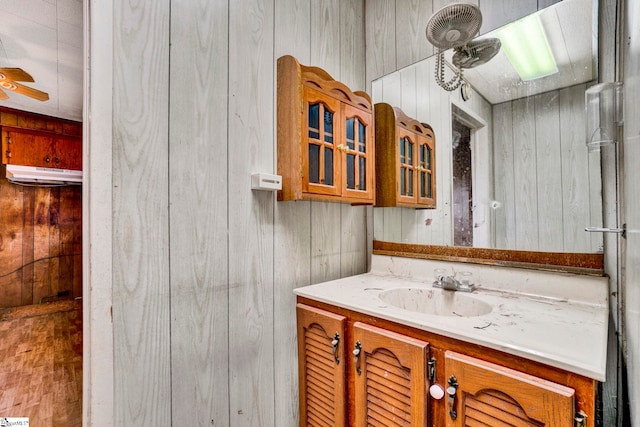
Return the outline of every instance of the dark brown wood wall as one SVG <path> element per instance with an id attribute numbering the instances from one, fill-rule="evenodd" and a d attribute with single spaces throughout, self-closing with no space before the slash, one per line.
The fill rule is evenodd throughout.
<path id="1" fill-rule="evenodd" d="M 6 178 L 6 172 L 3 164 L 0 168 L 0 307 L 7 307 L 36 304 L 44 297 L 69 290 L 68 298 L 80 297 L 82 293 L 82 186 L 48 187 L 31 187 L 10 183 Z M 0 125 L 19 124 L 26 128 L 46 128 L 63 133 L 81 134 L 81 124 L 42 116 L 0 109 Z"/>

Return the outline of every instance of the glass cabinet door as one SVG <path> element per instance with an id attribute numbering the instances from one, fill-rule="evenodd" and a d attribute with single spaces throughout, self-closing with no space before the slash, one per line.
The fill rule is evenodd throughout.
<path id="1" fill-rule="evenodd" d="M 397 198 L 399 202 L 412 203 L 416 202 L 416 186 L 418 176 L 416 172 L 418 148 L 417 137 L 412 133 L 408 132 L 401 128 L 398 128 L 397 137 L 397 149 L 398 155 L 397 172 L 398 176 L 397 183 Z"/>
<path id="2" fill-rule="evenodd" d="M 355 198 L 370 198 L 373 193 L 373 167 L 374 163 L 373 130 L 371 115 L 347 104 L 343 104 L 344 144 L 339 145 L 339 149 L 344 153 L 342 169 L 343 193 Z"/>
<path id="3" fill-rule="evenodd" d="M 303 186 L 306 191 L 318 194 L 326 194 L 335 195 L 340 194 L 341 186 L 340 153 L 339 148 L 336 144 L 337 136 L 341 133 L 340 102 L 315 90 L 305 87 L 304 92 L 303 118 L 302 123 L 303 142 L 302 151 L 304 161 L 303 168 Z"/>
<path id="4" fill-rule="evenodd" d="M 417 201 L 419 205 L 424 205 L 430 207 L 435 207 L 435 173 L 434 140 L 432 134 L 427 133 L 426 136 L 420 136 L 418 139 L 418 155 L 416 159 L 417 171 Z"/>

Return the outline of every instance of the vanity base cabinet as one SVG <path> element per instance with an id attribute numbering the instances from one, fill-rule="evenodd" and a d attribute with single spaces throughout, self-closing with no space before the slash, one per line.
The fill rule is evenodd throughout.
<path id="1" fill-rule="evenodd" d="M 574 426 L 599 427 L 596 407 L 598 382 L 590 378 L 497 350 L 474 344 L 306 298 L 298 297 L 298 342 L 299 346 L 301 426 L 329 425 L 333 426 L 396 425 L 442 427 L 486 425 L 491 426 L 505 425 L 570 427 Z M 342 399 L 343 407 L 337 406 L 340 423 L 314 424 L 305 420 L 314 404 L 306 394 L 308 380 L 304 361 L 310 358 L 302 344 L 307 340 L 303 331 L 314 322 L 319 325 L 321 316 L 340 319 L 343 330 L 338 325 L 324 326 L 325 363 L 329 366 L 324 374 L 328 383 L 342 385 L 335 389 L 335 401 Z M 337 352 L 340 358 L 340 364 L 335 363 L 330 338 L 339 329 L 341 337 Z M 429 396 L 429 386 L 438 384 L 445 391 L 444 397 L 438 400 Z M 447 393 L 450 381 L 457 384 L 451 400 Z M 381 412 L 387 412 L 387 418 L 378 422 L 375 418 Z M 584 423 L 579 424 L 573 419 L 578 415 L 586 417 Z M 501 424 L 509 419 L 514 421 L 510 424 Z M 308 311 L 314 315 L 304 315 Z M 450 416 L 453 409 L 455 417 Z"/>
<path id="2" fill-rule="evenodd" d="M 389 426 L 424 427 L 428 425 L 426 388 L 427 390 L 426 367 L 428 348 L 428 343 L 363 323 L 357 321 L 353 326 L 353 334 L 355 341 L 355 349 L 357 353 L 354 357 L 355 371 L 354 387 L 355 409 L 355 426 Z"/>
<path id="3" fill-rule="evenodd" d="M 298 304 L 297 309 L 298 355 L 299 378 L 300 426 L 326 426 L 347 427 L 347 422 L 346 353 L 346 317 L 312 307 Z"/>
<path id="4" fill-rule="evenodd" d="M 542 379 L 535 376 L 454 352 L 445 351 L 445 375 L 447 379 L 447 404 L 446 427 L 455 427 L 482 425 L 497 426 L 501 425 L 526 426 L 573 426 L 575 413 L 574 402 L 575 391 L 571 388 Z"/>
<path id="5" fill-rule="evenodd" d="M 303 304 L 297 304 L 300 413 L 300 426 L 337 426 L 424 427 L 428 426 L 426 366 L 429 347 L 426 342 L 360 322 L 348 325 L 347 317 Z M 351 350 L 347 353 L 347 344 Z"/>

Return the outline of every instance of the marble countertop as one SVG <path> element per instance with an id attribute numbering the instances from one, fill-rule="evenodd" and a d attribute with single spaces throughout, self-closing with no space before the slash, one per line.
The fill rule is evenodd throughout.
<path id="1" fill-rule="evenodd" d="M 605 381 L 608 317 L 608 281 L 603 277 L 459 263 L 373 255 L 371 272 L 295 289 L 295 295 L 323 302 L 464 341 L 481 345 L 556 367 L 600 381 Z M 465 317 L 452 313 L 445 315 L 420 313 L 385 302 L 379 295 L 390 289 L 403 288 L 417 289 L 415 297 L 436 296 L 445 292 L 444 298 L 453 298 L 452 292 L 433 288 L 433 270 L 441 267 L 451 274 L 470 270 L 477 289 L 470 293 L 460 293 L 462 298 L 466 295 L 490 305 L 493 309 L 487 314 Z"/>

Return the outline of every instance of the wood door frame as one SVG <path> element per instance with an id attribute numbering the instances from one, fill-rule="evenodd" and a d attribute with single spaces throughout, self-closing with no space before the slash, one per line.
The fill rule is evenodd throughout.
<path id="1" fill-rule="evenodd" d="M 479 176 L 488 166 L 488 170 L 493 170 L 493 147 L 488 132 L 488 124 L 474 112 L 470 111 L 461 103 L 451 100 L 450 123 L 455 119 L 471 129 L 471 139 L 470 143 L 471 149 L 472 177 L 473 197 L 478 200 L 493 198 L 493 176 L 490 172 L 485 178 Z M 484 215 L 476 215 L 477 201 L 474 201 L 472 210 L 474 224 L 480 217 L 482 230 L 474 225 L 473 230 L 473 238 L 474 246 L 486 247 L 495 247 L 494 225 L 491 219 L 490 208 L 486 202 Z M 481 164 L 481 157 L 488 152 L 489 157 L 486 161 L 490 164 Z M 450 196 L 453 202 L 453 187 Z M 454 235 L 453 228 L 450 236 Z M 449 170 L 453 170 L 452 163 Z M 451 163 L 454 158 L 451 154 Z M 455 225 L 452 220 L 451 226 Z"/>
<path id="2" fill-rule="evenodd" d="M 114 348 L 112 314 L 113 289 L 112 246 L 112 200 L 113 97 L 113 1 L 83 0 L 84 77 L 83 90 L 83 163 L 84 167 L 83 198 L 83 369 L 82 392 L 83 426 L 114 426 Z"/>

